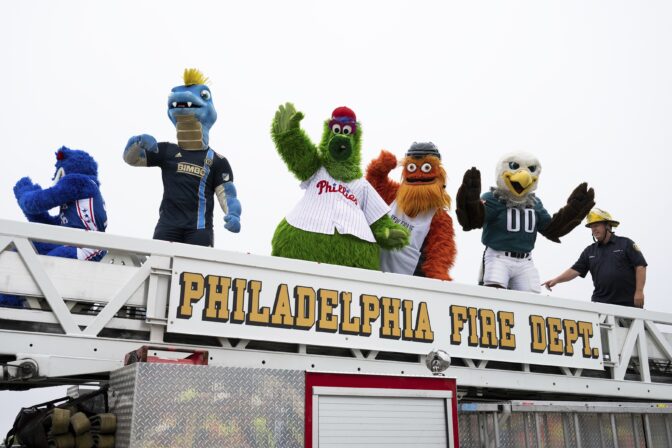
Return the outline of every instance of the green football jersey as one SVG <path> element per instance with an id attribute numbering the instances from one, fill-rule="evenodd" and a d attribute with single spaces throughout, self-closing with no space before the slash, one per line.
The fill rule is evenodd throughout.
<path id="1" fill-rule="evenodd" d="M 535 196 L 533 207 L 519 208 L 507 207 L 506 202 L 498 198 L 491 192 L 486 192 L 482 196 L 485 208 L 485 217 L 482 235 L 482 243 L 487 246 L 498 251 L 529 252 L 533 250 L 538 230 L 542 230 L 547 226 L 551 219 L 550 215 L 543 206 L 541 201 Z"/>

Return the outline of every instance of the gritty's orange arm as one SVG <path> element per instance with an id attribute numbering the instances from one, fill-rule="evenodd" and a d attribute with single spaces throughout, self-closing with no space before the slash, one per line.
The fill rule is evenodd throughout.
<path id="1" fill-rule="evenodd" d="M 426 242 L 423 252 L 425 259 L 421 267 L 426 277 L 444 280 L 452 280 L 449 274 L 449 270 L 453 267 L 456 256 L 455 236 L 452 219 L 448 213 L 444 210 L 438 210 L 434 216 L 427 236 L 425 240 Z"/>
<path id="2" fill-rule="evenodd" d="M 366 172 L 366 179 L 374 188 L 388 205 L 392 203 L 395 199 L 399 188 L 399 183 L 389 179 L 388 175 L 397 165 L 396 157 L 388 151 L 382 150 L 378 158 L 371 161 L 368 166 Z"/>

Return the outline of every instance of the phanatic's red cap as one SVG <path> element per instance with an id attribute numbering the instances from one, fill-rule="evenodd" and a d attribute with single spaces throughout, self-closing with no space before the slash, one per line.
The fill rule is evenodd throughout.
<path id="1" fill-rule="evenodd" d="M 346 122 L 353 121 L 351 122 L 356 122 L 356 116 L 354 112 L 350 108 L 343 106 L 335 108 L 332 114 L 331 119 L 341 122 L 345 121 Z"/>

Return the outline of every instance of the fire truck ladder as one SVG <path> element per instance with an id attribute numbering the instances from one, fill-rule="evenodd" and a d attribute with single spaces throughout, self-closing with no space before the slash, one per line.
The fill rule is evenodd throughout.
<path id="1" fill-rule="evenodd" d="M 145 345 L 169 348 L 195 348 L 208 350 L 210 365 L 315 371 L 331 371 L 405 375 L 428 375 L 424 355 L 387 351 L 311 345 L 310 340 L 303 344 L 208 335 L 168 333 L 168 305 L 171 282 L 177 281 L 173 267 L 176 258 L 211 262 L 281 272 L 382 284 L 393 280 L 412 286 L 414 278 L 286 259 L 229 252 L 208 248 L 89 232 L 43 225 L 0 220 L 0 292 L 25 297 L 27 308 L 0 308 L 0 362 L 3 366 L 0 389 L 18 389 L 105 380 L 111 372 L 123 366 L 124 355 Z M 602 346 L 601 361 L 605 369 L 597 370 L 489 360 L 487 351 L 479 359 L 454 357 L 447 373 L 456 379 L 461 391 L 472 397 L 491 397 L 509 400 L 533 397 L 550 400 L 572 394 L 571 398 L 588 397 L 601 400 L 672 401 L 672 337 L 660 328 L 672 324 L 672 314 L 583 302 L 572 302 L 579 310 L 598 312 Z M 35 253 L 32 240 L 109 250 L 107 257 L 99 263 L 44 256 Z M 436 285 L 437 290 L 456 295 L 483 296 L 484 288 L 423 279 L 425 285 Z M 504 300 L 512 296 L 510 291 L 488 291 L 486 295 Z"/>

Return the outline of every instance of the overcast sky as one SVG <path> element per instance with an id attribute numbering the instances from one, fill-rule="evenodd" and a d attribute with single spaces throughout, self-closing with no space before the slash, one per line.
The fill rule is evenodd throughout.
<path id="1" fill-rule="evenodd" d="M 236 235 L 223 230 L 222 213 L 216 210 L 216 248 L 268 256 L 273 229 L 303 194 L 275 150 L 268 132 L 277 105 L 291 100 L 306 115 L 302 127 L 318 143 L 322 124 L 336 106 L 348 105 L 362 122 L 364 166 L 384 148 L 401 157 L 412 141 L 431 141 L 439 146 L 449 178 L 447 190 L 454 199 L 464 171 L 474 165 L 482 171 L 484 188 L 494 184 L 494 165 L 505 152 L 524 150 L 537 155 L 543 167 L 537 193 L 551 214 L 561 207 L 574 187 L 585 180 L 596 190 L 597 204 L 623 223 L 617 232 L 636 240 L 649 263 L 645 308 L 671 313 L 672 307 L 667 256 L 672 250 L 669 233 L 670 201 L 666 182 L 672 137 L 672 3 L 666 1 L 460 2 L 342 1 L 336 2 L 294 1 L 198 2 L 197 1 L 4 2 L 0 22 L 0 85 L 3 89 L 0 128 L 5 163 L 0 185 L 0 219 L 25 220 L 11 193 L 14 183 L 25 174 L 43 186 L 51 185 L 55 151 L 62 145 L 88 151 L 97 159 L 111 234 L 151 238 L 162 193 L 160 169 L 128 167 L 120 157 L 129 136 L 148 132 L 160 141 L 175 141 L 175 131 L 166 114 L 166 100 L 171 88 L 180 84 L 184 67 L 199 67 L 208 77 L 219 118 L 209 133 L 211 146 L 229 159 L 243 208 L 242 231 Z M 543 282 L 570 266 L 591 239 L 589 230 L 579 227 L 558 245 L 540 236 L 533 254 Z M 458 258 L 452 274 L 457 283 L 475 284 L 483 248 L 478 230 L 466 233 L 456 227 Z M 539 297 L 540 302 L 571 299 L 589 301 L 593 286 L 589 279 L 578 279 Z M 0 433 L 11 424 L 20 404 L 33 404 L 47 396 L 43 390 L 35 395 L 0 393 L 17 405 L 0 408 Z"/>

